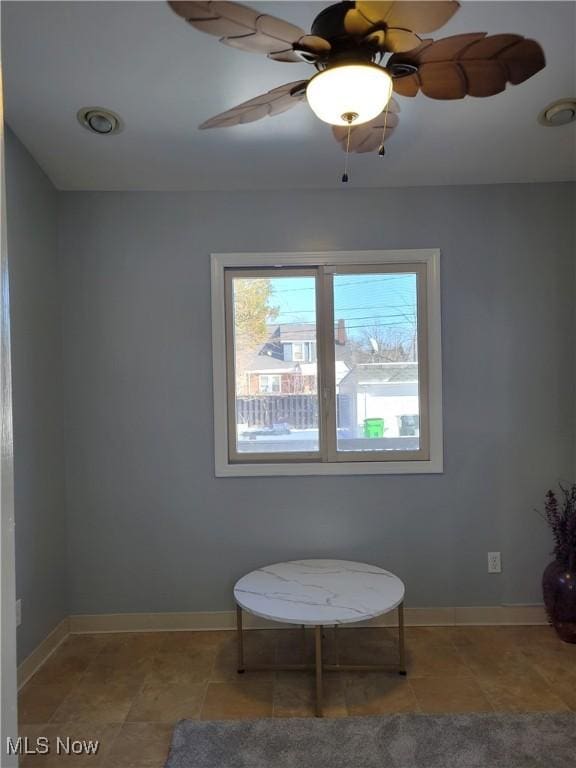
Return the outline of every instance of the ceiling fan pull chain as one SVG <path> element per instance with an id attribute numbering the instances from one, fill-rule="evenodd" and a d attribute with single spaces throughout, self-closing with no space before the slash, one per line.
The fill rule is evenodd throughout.
<path id="1" fill-rule="evenodd" d="M 349 180 L 348 170 L 349 160 L 349 151 L 350 137 L 353 118 L 348 119 L 348 125 L 347 138 L 345 158 L 344 172 L 341 179 L 342 183 L 347 183 Z"/>
<path id="2" fill-rule="evenodd" d="M 387 121 L 389 105 L 389 101 L 386 105 L 384 116 L 384 123 L 382 135 L 382 139 L 381 144 L 378 151 L 378 155 L 383 157 L 385 154 L 385 148 L 384 144 L 386 135 Z"/>

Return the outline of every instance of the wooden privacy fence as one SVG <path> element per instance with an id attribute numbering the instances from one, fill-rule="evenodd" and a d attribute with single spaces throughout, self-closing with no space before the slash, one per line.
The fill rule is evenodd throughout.
<path id="1" fill-rule="evenodd" d="M 293 428 L 300 429 L 318 427 L 318 396 L 312 394 L 288 395 L 277 394 L 273 395 L 246 397 L 236 397 L 236 414 L 237 422 L 252 427 L 261 427 L 284 423 Z M 338 395 L 338 426 L 343 426 L 342 421 L 346 426 L 351 417 L 350 408 L 350 395 Z"/>
<path id="2" fill-rule="evenodd" d="M 236 399 L 236 415 L 238 423 L 243 423 L 250 427 L 269 426 L 276 424 L 287 423 L 290 427 L 302 429 L 316 427 L 318 423 L 318 401 L 316 395 L 271 395 L 267 396 L 249 397 L 244 398 L 240 397 Z"/>

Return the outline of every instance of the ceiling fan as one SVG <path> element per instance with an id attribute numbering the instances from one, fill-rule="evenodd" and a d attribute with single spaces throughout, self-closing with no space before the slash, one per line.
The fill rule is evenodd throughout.
<path id="1" fill-rule="evenodd" d="M 307 62 L 318 70 L 312 78 L 288 83 L 234 107 L 202 123 L 200 129 L 232 126 L 279 114 L 306 100 L 316 115 L 333 126 L 333 134 L 346 152 L 384 152 L 384 143 L 397 125 L 400 108 L 392 93 L 405 97 L 415 97 L 420 91 L 430 98 L 444 100 L 460 99 L 465 96 L 486 97 L 502 92 L 508 83 L 516 85 L 530 78 L 545 66 L 545 58 L 539 43 L 516 34 L 499 34 L 488 36 L 485 32 L 462 34 L 436 40 L 420 37 L 441 28 L 459 10 L 458 0 L 362 0 L 339 2 L 322 10 L 314 20 L 310 34 L 288 22 L 233 2 L 202 2 L 170 0 L 172 9 L 197 29 L 220 38 L 221 43 L 246 51 L 264 54 L 271 59 L 282 62 Z M 345 169 L 343 181 L 349 180 Z"/>

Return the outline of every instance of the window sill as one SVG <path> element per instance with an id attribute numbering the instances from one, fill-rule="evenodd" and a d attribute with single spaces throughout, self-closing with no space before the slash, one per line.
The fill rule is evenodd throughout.
<path id="1" fill-rule="evenodd" d="M 376 475 L 425 474 L 438 474 L 443 473 L 443 463 L 442 459 L 422 461 L 357 462 L 325 463 L 309 463 L 233 464 L 225 463 L 217 465 L 215 472 L 216 477 L 251 477 L 274 476 L 323 476 Z"/>

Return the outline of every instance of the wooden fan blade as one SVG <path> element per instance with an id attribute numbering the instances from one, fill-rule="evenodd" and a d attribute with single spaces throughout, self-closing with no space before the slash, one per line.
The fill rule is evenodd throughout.
<path id="1" fill-rule="evenodd" d="M 399 95 L 407 97 L 415 97 L 419 91 L 420 87 L 420 82 L 416 74 L 395 78 L 393 80 L 393 91 Z"/>
<path id="2" fill-rule="evenodd" d="M 454 60 L 460 58 L 473 43 L 486 37 L 486 33 L 470 33 L 457 35 L 441 39 L 436 41 L 418 54 L 418 59 L 420 64 L 432 62 L 444 62 Z"/>
<path id="3" fill-rule="evenodd" d="M 223 0 L 216 2 L 198 2 L 183 0 L 169 0 L 169 4 L 175 13 L 187 20 L 191 25 L 203 32 L 219 37 L 223 43 L 245 51 L 269 54 L 274 54 L 291 49 L 292 45 L 305 36 L 304 29 L 278 18 L 260 13 L 244 5 Z M 295 61 L 301 60 L 295 57 Z"/>
<path id="4" fill-rule="evenodd" d="M 373 25 L 380 24 L 385 24 L 390 13 L 393 7 L 396 3 L 396 0 L 357 0 L 355 3 L 355 10 L 365 19 Z"/>
<path id="5" fill-rule="evenodd" d="M 393 53 L 401 53 L 410 51 L 418 47 L 421 42 L 420 38 L 413 32 L 407 29 L 391 28 L 386 31 L 385 44 L 386 50 Z"/>
<path id="6" fill-rule="evenodd" d="M 271 60 L 290 63 L 302 63 L 303 61 L 302 57 L 297 54 L 294 49 L 290 48 L 283 51 L 279 51 L 272 53 L 268 53 L 267 56 Z"/>
<path id="7" fill-rule="evenodd" d="M 198 128 L 205 129 L 219 127 L 229 127 L 255 121 L 267 116 L 272 116 L 286 111 L 302 101 L 305 95 L 306 79 L 286 84 L 240 104 L 202 123 Z"/>
<path id="8" fill-rule="evenodd" d="M 297 49 L 305 50 L 320 55 L 324 55 L 330 52 L 332 46 L 328 41 L 321 37 L 314 35 L 305 35 L 297 41 Z"/>
<path id="9" fill-rule="evenodd" d="M 370 21 L 355 8 L 351 8 L 346 14 L 344 20 L 344 26 L 345 30 L 349 35 L 360 36 L 364 36 L 374 28 L 374 24 Z"/>
<path id="10" fill-rule="evenodd" d="M 257 31 L 256 33 L 244 36 L 232 37 L 223 37 L 219 41 L 228 46 L 251 53 L 260 53 L 276 60 L 303 61 L 297 58 L 279 59 L 277 54 L 293 51 L 292 46 L 286 42 L 274 39 Z"/>
<path id="11" fill-rule="evenodd" d="M 402 60 L 406 60 L 411 61 L 417 63 L 425 50 L 435 43 L 434 39 L 429 38 L 421 40 L 419 46 L 406 53 L 402 56 Z"/>
<path id="12" fill-rule="evenodd" d="M 283 51 L 279 51 L 272 53 L 267 54 L 268 58 L 277 61 L 292 63 L 302 63 L 303 60 L 294 49 L 290 48 Z"/>
<path id="13" fill-rule="evenodd" d="M 394 113 L 398 114 L 401 110 L 401 107 L 399 102 L 397 102 L 393 97 L 389 99 L 388 106 L 388 111 L 390 115 L 390 113 Z"/>
<path id="14" fill-rule="evenodd" d="M 460 3 L 455 0 L 398 0 L 394 2 L 369 0 L 356 0 L 356 8 L 358 12 L 373 24 L 385 24 L 390 28 L 401 28 L 410 30 L 417 33 L 425 33 L 433 31 L 447 23 L 460 7 Z"/>
<path id="15" fill-rule="evenodd" d="M 475 59 L 488 59 L 497 56 L 505 49 L 524 39 L 521 35 L 513 34 L 496 34 L 488 37 L 483 34 L 481 39 L 475 42 L 473 46 L 470 46 L 460 54 L 460 60 Z"/>
<path id="16" fill-rule="evenodd" d="M 425 95 L 431 98 L 443 100 L 463 99 L 467 92 L 467 81 L 462 71 L 458 65 L 453 62 L 447 62 L 434 62 L 423 65 L 419 70 L 418 74 L 420 82 L 420 88 Z"/>
<path id="17" fill-rule="evenodd" d="M 501 63 L 496 59 L 461 61 L 458 66 L 463 69 L 467 85 L 467 94 L 476 97 L 486 97 L 495 95 L 505 90 L 507 81 L 506 72 Z"/>
<path id="18" fill-rule="evenodd" d="M 383 52 L 399 53 L 411 51 L 419 46 L 421 41 L 419 37 L 408 30 L 393 29 L 387 30 L 377 30 L 370 33 L 363 38 L 363 42 L 367 43 L 374 48 Z"/>
<path id="19" fill-rule="evenodd" d="M 382 143 L 384 124 L 384 111 L 371 121 L 350 128 L 350 135 L 349 152 L 363 153 L 377 150 Z M 389 104 L 384 141 L 388 139 L 399 123 L 397 108 L 397 103 L 392 100 Z M 348 141 L 348 126 L 332 126 L 332 134 L 341 147 L 345 152 Z"/>
<path id="20" fill-rule="evenodd" d="M 278 61 L 300 62 L 305 61 L 312 63 L 318 59 L 326 56 L 331 51 L 331 44 L 326 40 L 320 37 L 311 35 L 305 35 L 296 42 L 289 49 L 268 54 L 268 58 Z"/>
<path id="21" fill-rule="evenodd" d="M 542 48 L 535 40 L 525 39 L 518 42 L 514 45 L 502 51 L 498 57 L 499 61 L 505 65 L 508 72 L 508 79 L 511 84 L 515 85 L 523 82 L 531 77 L 545 67 L 546 62 Z"/>
<path id="22" fill-rule="evenodd" d="M 425 41 L 419 49 L 403 54 L 394 54 L 387 63 L 392 72 L 395 66 L 409 64 L 419 67 L 414 75 L 394 79 L 394 92 L 407 96 L 415 96 L 420 88 L 426 96 L 438 99 L 459 99 L 468 94 L 477 97 L 491 96 L 504 90 L 508 82 L 515 85 L 525 81 L 546 66 L 544 54 L 538 43 L 518 35 L 496 35 L 487 37 L 484 32 L 446 38 L 435 42 Z"/>
<path id="23" fill-rule="evenodd" d="M 231 2 L 204 2 L 169 0 L 169 4 L 176 14 L 185 19 L 194 27 L 208 34 L 220 37 L 225 36 L 244 35 L 256 31 L 255 24 L 259 14 L 246 6 Z"/>

